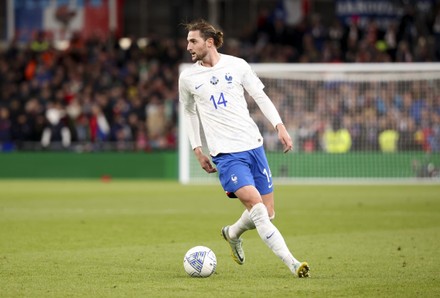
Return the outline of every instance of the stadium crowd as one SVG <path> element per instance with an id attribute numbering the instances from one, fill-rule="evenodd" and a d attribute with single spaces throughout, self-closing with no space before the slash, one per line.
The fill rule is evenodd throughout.
<path id="1" fill-rule="evenodd" d="M 186 49 L 186 37 L 175 39 L 150 35 L 146 46 L 138 46 L 134 39 L 128 48 L 121 47 L 116 38 L 93 38 L 84 40 L 78 35 L 73 36 L 67 49 L 58 51 L 44 33 L 40 32 L 35 39 L 24 47 L 13 41 L 0 51 L 0 151 L 41 149 L 86 151 L 105 150 L 175 150 L 177 143 L 178 94 L 176 85 L 181 62 L 190 62 Z M 346 152 L 347 148 L 332 149 L 330 144 L 344 142 L 348 133 L 351 150 L 381 150 L 380 134 L 385 131 L 396 131 L 400 136 L 397 150 L 413 150 L 440 151 L 440 103 L 439 80 L 434 83 L 435 92 L 427 93 L 420 84 L 410 84 L 411 88 L 395 89 L 405 91 L 398 94 L 385 90 L 380 94 L 339 87 L 337 94 L 326 88 L 318 88 L 309 102 L 298 104 L 308 91 L 303 87 L 295 87 L 295 99 L 288 101 L 271 94 L 276 105 L 286 104 L 283 112 L 290 114 L 292 133 L 297 141 L 297 149 L 305 151 L 324 150 L 331 152 Z M 316 14 L 293 26 L 289 26 L 281 19 L 263 13 L 258 19 L 257 25 L 245 30 L 240 38 L 227 40 L 221 52 L 240 56 L 252 63 L 262 62 L 325 63 L 418 62 L 440 62 L 440 12 L 433 18 L 420 18 L 415 11 L 408 11 L 400 21 L 381 31 L 373 19 L 364 29 L 359 26 L 355 17 L 348 27 L 335 19 L 331 26 L 325 26 Z M 392 144 L 397 135 L 390 132 L 385 139 Z M 330 125 L 334 134 L 325 133 Z M 270 130 L 266 129 L 265 133 L 270 139 Z M 394 151 L 389 148 L 383 151 Z"/>

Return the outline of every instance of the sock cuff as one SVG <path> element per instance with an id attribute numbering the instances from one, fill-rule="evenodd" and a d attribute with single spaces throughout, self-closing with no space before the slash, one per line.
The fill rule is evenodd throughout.
<path id="1" fill-rule="evenodd" d="M 265 205 L 262 203 L 258 203 L 256 204 L 249 210 L 249 214 L 252 216 L 255 212 L 260 213 L 261 211 L 265 211 L 267 214 L 267 209 Z"/>
<path id="2" fill-rule="evenodd" d="M 262 203 L 258 203 L 252 207 L 249 211 L 250 217 L 253 221 L 256 226 L 258 221 L 264 221 L 267 219 L 269 222 L 269 218 L 266 206 Z"/>

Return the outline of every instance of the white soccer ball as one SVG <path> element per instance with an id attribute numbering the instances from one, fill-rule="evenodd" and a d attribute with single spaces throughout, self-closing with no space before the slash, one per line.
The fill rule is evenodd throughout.
<path id="1" fill-rule="evenodd" d="M 192 277 L 209 277 L 215 272 L 217 264 L 217 260 L 215 255 L 213 251 L 207 247 L 203 246 L 197 246 L 188 250 L 184 257 L 183 263 L 185 271 Z"/>

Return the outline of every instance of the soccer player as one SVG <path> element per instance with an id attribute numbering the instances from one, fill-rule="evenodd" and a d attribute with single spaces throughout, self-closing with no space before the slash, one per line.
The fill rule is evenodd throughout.
<path id="1" fill-rule="evenodd" d="M 246 208 L 240 218 L 233 224 L 222 228 L 222 236 L 230 245 L 232 258 L 241 266 L 245 261 L 241 235 L 246 231 L 256 228 L 260 237 L 275 254 L 283 261 L 293 274 L 299 277 L 309 277 L 309 265 L 296 259 L 289 250 L 282 235 L 272 222 L 275 216 L 272 177 L 263 146 L 263 138 L 256 124 L 250 116 L 244 93 L 244 89 L 252 97 L 277 132 L 285 153 L 293 149 L 292 141 L 274 105 L 263 90 L 264 86 L 246 61 L 240 58 L 219 53 L 218 49 L 223 45 L 223 33 L 203 19 L 185 24 L 187 31 L 187 49 L 195 63 L 180 74 L 179 81 L 179 100 L 184 110 L 184 122 L 188 130 L 189 139 L 195 155 L 202 168 L 208 173 L 214 173 L 218 171 L 221 184 L 229 197 L 237 197 Z M 200 122 L 203 128 L 211 159 L 203 152 L 200 131 Z"/>

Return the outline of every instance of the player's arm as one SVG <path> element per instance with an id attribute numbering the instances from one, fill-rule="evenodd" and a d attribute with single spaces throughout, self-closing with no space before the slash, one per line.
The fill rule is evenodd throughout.
<path id="1" fill-rule="evenodd" d="M 283 149 L 284 153 L 293 150 L 293 145 L 292 140 L 289 134 L 284 126 L 280 116 L 274 104 L 273 103 L 264 91 L 264 85 L 253 70 L 251 69 L 250 65 L 243 60 L 241 60 L 243 69 L 245 69 L 242 83 L 244 88 L 255 101 L 264 115 L 270 122 L 277 131 L 279 139 L 283 145 Z"/>
<path id="2" fill-rule="evenodd" d="M 185 89 L 183 81 L 179 79 L 179 100 L 183 107 L 183 120 L 184 124 L 187 129 L 187 134 L 189 138 L 191 146 L 196 157 L 202 168 L 208 173 L 213 173 L 217 171 L 212 165 L 209 157 L 204 154 L 202 150 L 202 145 L 200 133 L 200 124 L 194 100 L 189 92 Z"/>
<path id="3" fill-rule="evenodd" d="M 209 157 L 203 153 L 202 148 L 200 134 L 199 120 L 196 111 L 193 115 L 192 109 L 186 110 L 185 108 L 184 112 L 185 118 L 184 120 L 186 124 L 185 124 L 188 128 L 188 133 L 193 151 L 201 167 L 208 173 L 214 173 L 218 171 L 212 165 Z"/>
<path id="4" fill-rule="evenodd" d="M 200 134 L 199 120 L 194 99 L 186 86 L 185 80 L 180 77 L 179 80 L 179 101 L 183 110 L 183 123 L 186 128 L 186 132 L 189 139 L 191 145 L 193 149 L 202 145 Z"/>
<path id="5" fill-rule="evenodd" d="M 254 91 L 251 95 L 254 99 L 262 112 L 265 116 L 271 123 L 278 133 L 278 137 L 283 146 L 283 152 L 286 153 L 293 149 L 293 143 L 291 138 L 281 119 L 281 118 L 275 106 L 264 91 L 264 90 L 261 89 Z"/>
<path id="6" fill-rule="evenodd" d="M 283 145 L 283 152 L 286 153 L 293 150 L 293 142 L 283 123 L 280 123 L 276 125 L 276 129 L 278 133 L 278 137 L 281 142 Z"/>
<path id="7" fill-rule="evenodd" d="M 193 151 L 199 163 L 204 170 L 208 173 L 213 173 L 217 172 L 216 168 L 214 168 L 209 157 L 203 153 L 202 148 L 203 147 L 197 147 L 193 149 Z"/>

